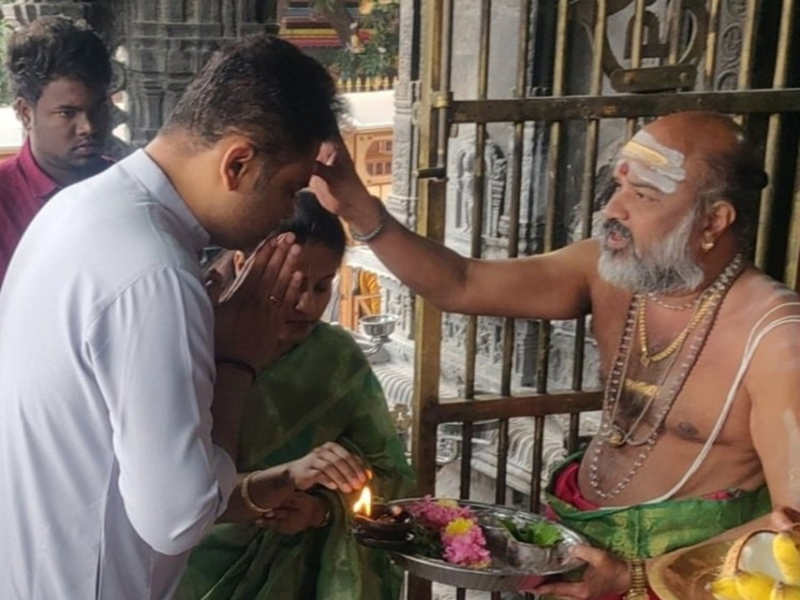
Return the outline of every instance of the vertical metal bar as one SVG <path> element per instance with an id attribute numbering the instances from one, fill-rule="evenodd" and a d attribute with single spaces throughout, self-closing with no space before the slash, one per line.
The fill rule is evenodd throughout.
<path id="1" fill-rule="evenodd" d="M 580 211 L 582 216 L 581 231 L 581 238 L 585 239 L 591 236 L 591 229 L 594 206 L 596 169 L 597 164 L 599 129 L 599 120 L 593 118 L 587 122 L 585 142 L 585 156 L 580 203 Z M 593 32 L 593 49 L 589 95 L 600 95 L 602 91 L 603 72 L 602 68 L 604 43 L 607 26 L 607 0 L 597 0 L 597 18 Z M 576 321 L 573 352 L 574 358 L 572 376 L 572 389 L 581 390 L 583 386 L 583 378 L 586 329 L 586 317 L 579 317 Z M 576 451 L 580 414 L 571 412 L 569 426 L 568 449 L 571 453 Z"/>
<path id="2" fill-rule="evenodd" d="M 439 89 L 444 90 L 449 90 L 451 81 L 452 63 L 453 29 L 453 0 L 436 0 L 442 4 L 441 37 L 439 41 L 441 47 L 439 61 L 440 59 L 440 66 Z"/>
<path id="3" fill-rule="evenodd" d="M 507 480 L 508 453 L 509 447 L 509 423 L 508 419 L 502 419 L 499 424 L 497 443 L 497 466 L 495 484 L 495 493 L 497 504 L 505 504 Z"/>
<path id="4" fill-rule="evenodd" d="M 468 499 L 470 494 L 472 470 L 471 466 L 473 451 L 473 442 L 474 426 L 472 422 L 464 422 L 462 425 L 461 465 L 460 474 L 460 486 L 459 497 L 463 499 Z"/>
<path id="5" fill-rule="evenodd" d="M 521 197 L 522 171 L 522 157 L 524 146 L 524 122 L 518 122 L 514 124 L 513 145 L 511 160 L 511 169 L 509 219 L 509 235 L 507 253 L 509 258 L 517 257 L 519 244 L 519 224 Z M 526 0 L 522 4 L 519 22 L 518 36 L 519 40 L 518 47 L 516 82 L 514 92 L 514 98 L 524 98 L 527 94 L 528 53 L 530 44 L 530 25 L 533 0 Z M 505 327 L 511 326 L 511 336 L 504 335 L 504 367 L 508 362 L 510 370 L 511 358 L 513 350 L 513 320 L 506 320 Z M 510 383 L 510 371 L 502 373 L 502 393 L 508 396 Z M 508 345 L 509 337 L 511 337 L 510 349 Z M 566 32 L 566 22 L 564 26 Z"/>
<path id="6" fill-rule="evenodd" d="M 441 330 L 441 313 L 432 305 L 419 296 L 416 303 L 415 335 L 418 342 L 415 349 L 415 378 L 413 454 L 416 464 L 420 489 L 424 493 L 433 493 L 435 481 L 436 425 L 424 418 L 428 408 L 438 401 Z M 440 65 L 441 47 L 438 43 L 442 29 L 443 11 L 443 0 L 437 0 L 425 4 L 426 41 L 424 45 L 423 82 L 427 89 L 423 94 L 420 109 L 420 132 L 419 165 L 426 168 L 436 156 L 437 141 L 432 132 L 436 130 L 439 114 L 432 106 L 430 89 L 438 88 L 440 81 Z M 420 182 L 417 231 L 421 234 L 441 242 L 443 238 L 443 213 L 445 186 L 443 180 L 425 179 Z"/>
<path id="7" fill-rule="evenodd" d="M 757 28 L 758 18 L 758 13 L 757 9 L 759 0 L 747 0 L 746 12 L 743 24 L 743 37 L 740 55 L 740 62 L 738 78 L 738 89 L 743 90 L 749 89 L 751 85 L 754 50 L 754 46 L 755 32 Z"/>
<path id="8" fill-rule="evenodd" d="M 440 369 L 441 329 L 441 311 L 421 297 L 417 297 L 415 308 L 415 368 L 413 406 L 412 459 L 417 474 L 420 493 L 435 493 L 437 433 L 437 423 L 428 417 L 430 409 L 438 402 Z M 434 108 L 434 90 L 443 90 L 442 66 L 444 21 L 449 13 L 445 9 L 451 5 L 445 0 L 431 0 L 422 4 L 423 47 L 421 81 L 422 91 L 418 114 L 420 135 L 419 140 L 418 163 L 419 169 L 429 169 L 434 162 L 441 158 L 439 136 L 433 132 L 440 132 L 439 121 L 446 117 L 446 112 Z M 420 181 L 417 210 L 418 233 L 440 243 L 444 236 L 445 183 L 443 179 L 426 178 Z M 411 576 L 408 583 L 407 597 L 417 600 L 431 600 L 431 583 Z"/>
<path id="9" fill-rule="evenodd" d="M 756 264 L 762 268 L 766 265 L 769 243 L 769 234 L 773 219 L 774 208 L 775 180 L 778 175 L 778 171 L 780 160 L 780 137 L 783 118 L 779 112 L 771 115 L 769 120 L 765 154 L 765 170 L 770 178 L 767 186 L 762 192 L 761 197 L 757 241 L 756 246 Z M 789 61 L 788 56 L 791 41 L 790 37 L 794 20 L 795 0 L 783 0 L 779 34 L 772 89 L 782 89 L 786 87 Z"/>
<path id="10" fill-rule="evenodd" d="M 437 88 L 432 88 L 438 91 L 434 102 L 439 114 L 437 121 L 437 144 L 435 165 L 437 169 L 446 169 L 449 126 L 448 114 L 451 96 L 450 87 L 452 66 L 453 22 L 453 0 L 438 0 L 442 5 L 443 14 L 440 45 L 440 73 L 439 84 Z"/>
<path id="11" fill-rule="evenodd" d="M 474 161 L 473 198 L 471 221 L 471 257 L 480 257 L 482 253 L 482 238 L 485 209 L 485 192 L 486 170 L 484 157 L 487 137 L 486 124 L 477 125 Z M 491 0 L 481 2 L 477 94 L 478 100 L 486 100 L 488 91 L 488 69 L 491 33 Z M 475 377 L 477 346 L 478 318 L 471 315 L 468 319 L 466 335 L 465 396 L 468 400 L 474 398 L 475 390 Z M 464 423 L 462 429 L 462 450 L 460 492 L 460 498 L 469 498 L 472 472 L 471 463 L 473 446 L 472 442 L 473 428 L 472 423 Z"/>
<path id="12" fill-rule="evenodd" d="M 543 251 L 548 252 L 554 249 L 558 198 L 557 191 L 561 149 L 562 123 L 554 120 L 550 126 L 550 138 L 547 159 L 547 192 L 545 212 L 545 230 Z M 553 82 L 553 96 L 562 96 L 565 88 L 565 80 L 569 10 L 570 0 L 560 0 L 558 7 Z M 540 499 L 544 417 L 534 417 L 534 442 L 532 462 L 530 506 L 532 511 L 538 510 Z M 540 321 L 537 354 L 536 390 L 540 393 L 546 393 L 548 384 L 551 326 L 548 321 Z"/>
<path id="13" fill-rule="evenodd" d="M 682 4 L 682 0 L 672 0 L 670 6 L 670 13 L 668 17 L 669 29 L 668 44 L 669 42 L 668 65 L 674 65 L 678 63 L 680 58 L 680 50 L 683 25 Z"/>
<path id="14" fill-rule="evenodd" d="M 631 68 L 640 68 L 642 61 L 642 49 L 643 35 L 644 17 L 646 5 L 646 0 L 635 0 L 635 9 L 631 42 Z"/>
<path id="15" fill-rule="evenodd" d="M 530 510 L 535 513 L 539 512 L 541 506 L 543 455 L 545 421 L 545 417 L 537 415 L 534 419 L 534 441 L 533 446 L 531 486 L 530 505 Z"/>
<path id="16" fill-rule="evenodd" d="M 714 77 L 716 66 L 717 43 L 719 31 L 719 24 L 720 0 L 711 0 L 709 11 L 709 25 L 706 43 L 706 49 L 704 63 L 704 75 L 703 82 L 704 90 L 708 91 L 712 91 L 714 87 Z"/>
<path id="17" fill-rule="evenodd" d="M 641 67 L 642 59 L 643 30 L 645 9 L 645 0 L 636 0 L 631 43 L 631 68 L 635 69 Z M 626 119 L 626 138 L 632 137 L 635 133 L 638 121 L 637 119 Z"/>
<path id="18" fill-rule="evenodd" d="M 501 419 L 499 423 L 497 446 L 497 455 L 498 473 L 495 494 L 495 499 L 496 503 L 502 505 L 506 504 L 506 486 L 507 468 L 509 449 L 509 419 Z"/>
<path id="19" fill-rule="evenodd" d="M 755 35 L 758 25 L 758 8 L 759 0 L 747 0 L 746 10 L 743 22 L 743 36 L 739 62 L 739 69 L 737 87 L 740 90 L 747 90 L 751 88 L 755 44 L 754 45 Z M 746 115 L 739 114 L 734 117 L 735 121 L 740 125 L 744 125 Z"/>
<path id="20" fill-rule="evenodd" d="M 518 255 L 521 202 L 522 174 L 522 164 L 524 145 L 524 122 L 514 123 L 510 178 L 509 223 L 507 255 L 511 259 Z M 530 27 L 533 4 L 533 0 L 527 0 L 521 4 L 518 33 L 518 48 L 516 82 L 514 93 L 514 98 L 524 98 L 527 92 L 528 53 L 530 42 Z M 503 322 L 502 344 L 501 395 L 510 396 L 515 338 L 515 320 L 507 317 Z M 501 421 L 498 433 L 498 453 L 496 487 L 497 498 L 505 502 L 507 479 L 508 439 L 508 421 Z"/>
<path id="21" fill-rule="evenodd" d="M 791 225 L 787 249 L 786 267 L 784 281 L 796 290 L 800 291 L 800 152 L 795 170 L 795 183 L 791 216 Z"/>
<path id="22" fill-rule="evenodd" d="M 480 257 L 482 252 L 482 236 L 485 207 L 486 171 L 484 159 L 487 135 L 485 123 L 477 125 L 473 172 L 474 172 L 473 202 L 471 218 L 471 257 Z M 491 22 L 491 0 L 487 0 L 481 4 L 480 23 L 480 39 L 478 69 L 478 83 L 477 98 L 484 101 L 487 97 L 488 89 L 488 70 Z M 477 316 L 469 316 L 466 333 L 465 398 L 473 398 L 475 391 L 475 373 L 476 363 L 478 320 Z"/>

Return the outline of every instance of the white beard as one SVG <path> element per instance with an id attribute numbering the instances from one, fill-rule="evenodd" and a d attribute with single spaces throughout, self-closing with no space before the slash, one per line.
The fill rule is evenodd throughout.
<path id="1" fill-rule="evenodd" d="M 645 255 L 639 256 L 629 230 L 616 221 L 606 221 L 603 225 L 603 233 L 610 229 L 618 232 L 628 240 L 628 246 L 621 250 L 612 249 L 603 244 L 598 270 L 601 278 L 611 284 L 635 293 L 665 295 L 687 293 L 699 287 L 704 279 L 704 274 L 691 254 L 689 240 L 699 212 L 699 206 L 683 218 L 676 228 L 661 240 L 655 242 Z"/>

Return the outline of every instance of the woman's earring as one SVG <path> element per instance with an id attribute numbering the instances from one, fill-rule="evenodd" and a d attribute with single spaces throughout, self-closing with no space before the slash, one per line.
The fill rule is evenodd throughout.
<path id="1" fill-rule="evenodd" d="M 702 250 L 705 252 L 709 252 L 715 246 L 715 242 L 712 240 L 704 240 L 701 245 Z"/>

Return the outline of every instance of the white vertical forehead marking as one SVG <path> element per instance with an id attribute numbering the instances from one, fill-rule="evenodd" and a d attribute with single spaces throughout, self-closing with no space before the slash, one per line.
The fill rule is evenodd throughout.
<path id="1" fill-rule="evenodd" d="M 628 163 L 631 173 L 644 183 L 651 185 L 663 193 L 668 194 L 675 192 L 677 185 L 685 179 L 686 173 L 683 167 L 684 161 L 684 154 L 677 150 L 667 147 L 656 140 L 650 133 L 641 130 L 621 149 L 620 160 Z"/>

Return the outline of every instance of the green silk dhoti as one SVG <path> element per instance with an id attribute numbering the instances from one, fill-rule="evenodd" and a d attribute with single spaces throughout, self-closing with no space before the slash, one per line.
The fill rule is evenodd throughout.
<path id="1" fill-rule="evenodd" d="M 549 506 L 559 521 L 569 528 L 583 535 L 592 545 L 627 559 L 636 557 L 646 559 L 700 543 L 766 514 L 772 509 L 769 494 L 766 485 L 752 491 L 734 490 L 716 494 L 709 498 L 671 500 L 622 508 L 585 508 L 588 501 L 581 496 L 577 484 L 577 475 L 582 454 L 570 456 L 556 471 L 546 491 Z"/>

